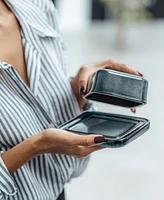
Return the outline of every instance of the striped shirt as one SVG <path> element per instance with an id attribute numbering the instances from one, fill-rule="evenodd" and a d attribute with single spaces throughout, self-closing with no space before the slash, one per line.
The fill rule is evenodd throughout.
<path id="1" fill-rule="evenodd" d="M 70 85 L 66 69 L 66 60 L 64 55 L 62 39 L 60 35 L 58 17 L 53 3 L 49 0 L 4 0 L 15 15 L 21 27 L 22 40 L 27 68 L 28 77 L 30 81 L 30 89 L 24 82 L 15 68 L 9 64 L 0 61 L 0 154 L 8 150 L 21 142 L 27 138 L 44 130 L 50 127 L 57 127 L 73 117 L 77 116 L 80 112 L 76 99 Z M 82 159 L 69 156 L 55 154 L 42 154 L 25 164 L 11 175 L 5 165 L 0 155 L 0 200 L 53 200 L 57 198 L 64 188 L 64 184 L 70 180 L 70 178 L 80 175 L 84 170 L 88 162 L 88 157 Z"/>

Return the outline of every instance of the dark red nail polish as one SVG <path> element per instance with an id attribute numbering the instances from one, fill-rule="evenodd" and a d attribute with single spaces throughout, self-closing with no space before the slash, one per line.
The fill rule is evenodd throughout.
<path id="1" fill-rule="evenodd" d="M 135 113 L 136 113 L 136 109 L 132 109 L 132 112 Z"/>
<path id="2" fill-rule="evenodd" d="M 137 71 L 140 76 L 142 77 L 145 76 L 141 73 Z"/>
<path id="3" fill-rule="evenodd" d="M 82 97 L 84 94 L 84 86 L 81 86 L 79 92 Z"/>
<path id="4" fill-rule="evenodd" d="M 102 143 L 107 141 L 104 137 L 98 136 L 100 137 L 95 137 L 94 140 L 95 144 L 97 144 Z"/>
<path id="5" fill-rule="evenodd" d="M 89 92 L 86 90 L 84 94 L 85 95 Z"/>

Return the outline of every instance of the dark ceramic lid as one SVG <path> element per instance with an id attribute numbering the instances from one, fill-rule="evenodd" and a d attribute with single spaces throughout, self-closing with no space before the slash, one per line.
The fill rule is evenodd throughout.
<path id="1" fill-rule="evenodd" d="M 115 105 L 120 106 L 131 108 L 146 104 L 147 103 L 147 99 L 148 81 L 145 79 L 141 77 L 129 74 L 116 71 L 112 70 L 102 69 L 97 72 L 93 78 L 91 90 L 85 95 L 85 98 L 92 100 L 111 104 Z"/>

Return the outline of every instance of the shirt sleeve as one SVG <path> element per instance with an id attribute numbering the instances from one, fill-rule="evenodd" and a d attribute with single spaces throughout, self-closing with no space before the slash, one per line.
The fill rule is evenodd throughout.
<path id="1" fill-rule="evenodd" d="M 0 157 L 0 200 L 2 200 L 6 199 L 6 196 L 13 196 L 17 193 L 17 189 L 16 187 L 12 176 L 9 172 L 2 159 L 1 154 Z"/>
<path id="2" fill-rule="evenodd" d="M 72 178 L 75 178 L 83 174 L 83 173 L 86 169 L 88 165 L 90 158 L 90 156 L 88 156 L 84 158 L 75 158 L 78 159 L 78 163 L 77 161 L 78 165 L 77 163 L 76 168 L 74 171 L 72 175 Z"/>

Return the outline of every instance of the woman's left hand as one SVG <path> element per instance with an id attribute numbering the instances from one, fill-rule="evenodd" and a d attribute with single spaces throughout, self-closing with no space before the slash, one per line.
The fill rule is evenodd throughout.
<path id="1" fill-rule="evenodd" d="M 72 79 L 71 84 L 71 85 L 76 97 L 79 104 L 80 109 L 82 109 L 85 104 L 86 104 L 87 100 L 82 98 L 84 95 L 88 93 L 91 88 L 92 83 L 92 79 L 95 73 L 100 69 L 109 69 L 123 72 L 136 75 L 139 76 L 143 76 L 143 75 L 134 69 L 125 64 L 119 63 L 118 61 L 112 60 L 106 60 L 108 61 L 98 62 L 92 63 L 84 65 L 80 68 L 76 76 Z M 135 109 L 132 109 L 133 112 L 135 112 Z"/>

